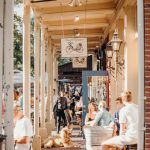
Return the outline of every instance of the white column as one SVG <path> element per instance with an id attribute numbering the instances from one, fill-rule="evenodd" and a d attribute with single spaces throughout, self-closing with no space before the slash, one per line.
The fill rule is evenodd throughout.
<path id="1" fill-rule="evenodd" d="M 8 150 L 12 150 L 14 146 L 13 137 L 13 0 L 7 0 L 6 2 L 5 0 L 4 19 L 4 46 L 3 44 L 4 52 L 4 90 L 5 108 L 5 119 L 4 117 L 5 122 L 4 122 L 6 125 L 5 132 L 7 136 L 6 141 L 6 149 Z"/>
<path id="2" fill-rule="evenodd" d="M 45 106 L 45 30 L 46 29 L 42 28 L 41 39 L 41 80 L 40 93 L 41 107 L 41 114 L 40 118 L 41 122 L 41 127 L 44 127 L 45 125 L 45 108 L 44 110 Z"/>
<path id="3" fill-rule="evenodd" d="M 46 79 L 45 73 L 46 69 L 45 71 L 46 63 L 45 55 L 46 47 L 46 31 L 42 26 L 41 39 L 41 81 L 40 92 L 41 108 L 41 112 L 40 117 L 41 123 L 41 127 L 39 131 L 39 133 L 41 137 L 41 141 L 45 140 L 47 137 L 47 133 L 50 134 L 50 132 L 47 132 L 47 128 L 44 127 L 46 127 L 45 124 L 45 110 L 46 112 L 45 105 L 46 96 L 45 93 L 45 80 L 46 82 L 45 78 Z"/>
<path id="4" fill-rule="evenodd" d="M 48 65 L 47 63 L 48 67 L 47 65 L 48 80 L 48 94 L 47 98 L 48 96 L 47 101 L 47 119 L 49 123 L 50 121 L 50 98 L 51 88 L 50 84 L 51 76 L 51 59 L 50 61 L 51 57 L 51 45 L 52 47 L 51 43 L 51 39 L 48 39 L 48 46 L 47 59 Z"/>
<path id="5" fill-rule="evenodd" d="M 136 28 L 136 7 L 129 7 L 125 9 L 124 25 L 125 27 L 125 49 L 124 53 L 125 57 L 125 89 L 131 91 L 133 95 L 133 99 L 137 102 L 138 94 L 138 56 L 137 43 L 137 39 L 135 38 Z"/>
<path id="6" fill-rule="evenodd" d="M 2 127 L 1 129 L 2 121 L 2 88 L 3 80 L 2 82 L 3 72 L 3 28 L 4 24 L 3 23 L 3 14 L 4 16 L 3 12 L 4 6 L 4 1 L 2 0 L 0 2 L 0 44 L 1 42 L 0 47 L 0 134 L 2 131 L 1 132 Z"/>
<path id="7" fill-rule="evenodd" d="M 145 139 L 145 127 L 144 116 L 145 112 L 144 108 L 145 102 L 144 93 L 145 95 L 144 86 L 144 68 L 144 35 L 144 5 L 143 1 L 139 0 L 137 0 L 137 13 L 138 19 L 137 17 L 138 23 L 138 119 L 140 120 L 138 124 L 138 142 L 137 140 L 138 146 L 138 150 L 140 150 L 144 149 Z"/>
<path id="8" fill-rule="evenodd" d="M 54 59 L 53 55 L 54 57 L 54 47 L 52 47 L 50 57 L 50 59 L 51 63 L 50 61 L 51 66 L 50 64 L 51 71 L 50 84 L 50 119 L 52 122 L 53 118 L 53 74 L 54 68 L 53 63 Z"/>
<path id="9" fill-rule="evenodd" d="M 51 85 L 52 71 L 52 64 L 54 63 L 51 63 L 52 55 L 52 46 L 51 39 L 49 36 L 48 43 L 47 58 L 47 67 L 48 81 L 48 85 L 47 89 L 48 93 L 47 98 L 46 111 L 46 115 L 47 123 L 45 125 L 46 129 L 47 127 L 47 132 L 50 133 L 52 129 L 51 118 L 51 114 L 52 116 L 51 111 L 51 87 L 52 89 Z"/>
<path id="10" fill-rule="evenodd" d="M 23 24 L 23 106 L 24 114 L 28 117 L 30 118 L 30 111 L 29 113 L 30 107 L 30 6 L 26 5 L 24 5 L 24 9 Z"/>
<path id="11" fill-rule="evenodd" d="M 40 84 L 39 80 L 40 78 L 39 74 L 40 64 L 39 65 L 40 59 L 40 27 L 38 23 L 38 21 L 39 20 L 35 19 L 34 35 L 34 67 L 35 65 L 34 70 L 34 133 L 35 135 L 39 135 L 39 82 Z"/>
<path id="12" fill-rule="evenodd" d="M 40 77 L 40 26 L 37 18 L 35 18 L 34 27 L 34 132 L 33 145 L 33 149 L 36 150 L 40 150 L 41 148 L 41 137 L 39 135 L 39 100 L 40 96 L 39 93 Z"/>

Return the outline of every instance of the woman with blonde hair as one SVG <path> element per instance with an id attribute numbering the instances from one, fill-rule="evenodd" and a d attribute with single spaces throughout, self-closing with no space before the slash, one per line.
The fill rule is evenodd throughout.
<path id="1" fill-rule="evenodd" d="M 94 103 L 90 103 L 90 104 L 88 108 L 88 112 L 85 119 L 85 125 L 87 125 L 91 126 L 92 124 L 94 119 L 95 119 L 97 112 L 97 107 Z"/>
<path id="2" fill-rule="evenodd" d="M 116 136 L 102 143 L 103 147 L 103 149 L 107 150 L 109 146 L 114 146 L 120 148 L 121 148 L 125 145 L 137 144 L 138 132 L 138 109 L 137 105 L 133 103 L 132 94 L 130 91 L 127 91 L 123 92 L 121 96 L 122 96 L 122 100 L 125 106 L 121 109 L 119 115 L 120 131 L 120 135 L 118 136 Z"/>

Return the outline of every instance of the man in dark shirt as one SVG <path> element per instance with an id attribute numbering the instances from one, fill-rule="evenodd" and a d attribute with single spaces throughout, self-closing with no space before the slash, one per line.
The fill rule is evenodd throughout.
<path id="1" fill-rule="evenodd" d="M 66 122 L 65 111 L 67 108 L 67 99 L 64 97 L 62 92 L 61 91 L 60 96 L 57 101 L 56 104 L 55 108 L 56 107 L 57 124 L 57 133 L 59 133 L 61 124 L 63 121 L 63 127 L 64 127 L 68 124 Z"/>

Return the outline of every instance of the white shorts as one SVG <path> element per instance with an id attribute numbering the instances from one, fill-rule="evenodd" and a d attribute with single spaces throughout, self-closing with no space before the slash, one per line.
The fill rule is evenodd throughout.
<path id="1" fill-rule="evenodd" d="M 112 138 L 107 140 L 102 143 L 102 145 L 107 145 L 116 146 L 121 148 L 125 145 L 137 144 L 137 139 L 135 138 L 131 138 L 125 135 L 122 135 L 113 137 Z"/>

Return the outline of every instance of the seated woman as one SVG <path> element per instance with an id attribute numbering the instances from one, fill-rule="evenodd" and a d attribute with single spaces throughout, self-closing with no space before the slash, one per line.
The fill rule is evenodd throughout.
<path id="1" fill-rule="evenodd" d="M 95 118 L 92 124 L 92 126 L 101 126 L 101 127 L 105 126 L 109 126 L 109 125 L 112 121 L 112 117 L 110 113 L 106 110 L 106 102 L 104 101 L 100 101 L 99 106 L 99 110 L 101 110 L 97 113 Z"/>
<path id="2" fill-rule="evenodd" d="M 97 107 L 94 103 L 90 103 L 88 108 L 88 112 L 85 119 L 85 125 L 87 125 L 91 126 L 96 116 L 97 112 Z"/>
<path id="3" fill-rule="evenodd" d="M 122 100 L 125 106 L 120 110 L 119 115 L 120 131 L 120 135 L 118 136 L 116 136 L 102 143 L 103 147 L 104 150 L 110 149 L 108 148 L 111 146 L 117 147 L 121 149 L 124 145 L 137 144 L 138 130 L 138 109 L 137 105 L 133 103 L 132 96 L 131 92 L 129 91 L 122 93 Z"/>

